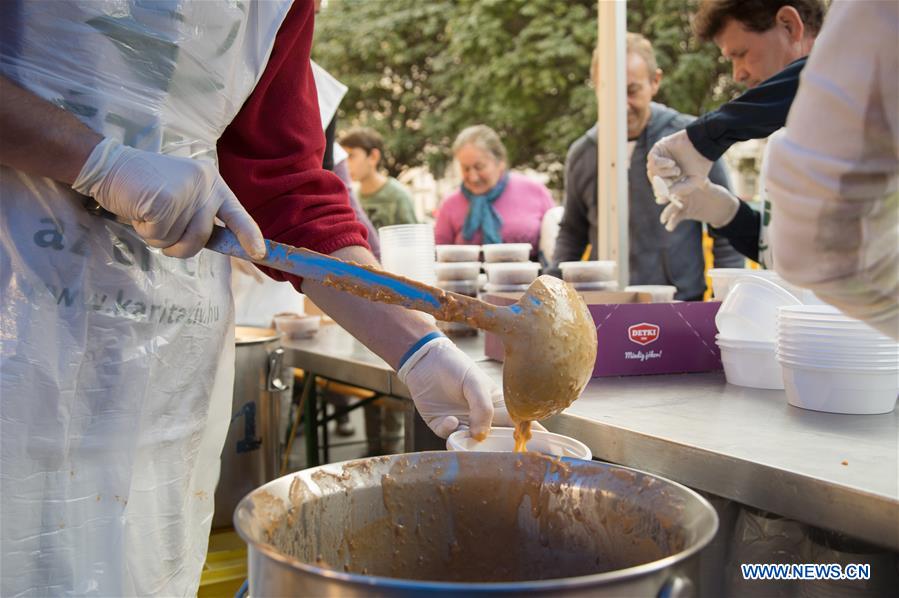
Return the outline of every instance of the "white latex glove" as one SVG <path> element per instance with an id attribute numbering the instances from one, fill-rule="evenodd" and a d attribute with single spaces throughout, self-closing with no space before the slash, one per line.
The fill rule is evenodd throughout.
<path id="1" fill-rule="evenodd" d="M 650 181 L 656 176 L 661 177 L 668 186 L 670 194 L 681 196 L 685 196 L 703 185 L 711 170 L 713 163 L 697 151 L 690 140 L 685 130 L 681 130 L 658 141 L 651 149 L 647 157 L 647 174 Z M 660 197 L 656 194 L 657 203 L 663 204 L 669 201 L 667 197 Z"/>
<path id="2" fill-rule="evenodd" d="M 232 192 L 211 163 L 148 152 L 123 145 L 114 139 L 106 138 L 95 147 L 72 186 L 78 192 L 92 197 L 105 209 L 130 221 L 137 233 L 151 246 L 164 249 L 166 255 L 177 257 L 191 257 L 203 248 L 211 233 L 215 218 L 219 218 L 236 235 L 244 249 L 255 259 L 265 255 L 264 241 L 259 227 Z"/>
<path id="3" fill-rule="evenodd" d="M 713 183 L 705 179 L 705 183 L 686 196 L 673 195 L 670 202 L 661 213 L 660 220 L 668 231 L 672 231 L 684 220 L 695 220 L 706 222 L 714 227 L 719 228 L 731 222 L 739 208 L 739 200 L 724 187 Z"/>
<path id="4" fill-rule="evenodd" d="M 426 343 L 407 359 L 398 372 L 399 379 L 408 387 L 417 409 L 426 423 L 438 436 L 445 438 L 462 425 L 470 426 L 473 436 L 487 433 L 492 424 L 498 426 L 511 426 L 512 422 L 505 407 L 501 389 L 460 349 L 447 337 L 438 337 Z"/>

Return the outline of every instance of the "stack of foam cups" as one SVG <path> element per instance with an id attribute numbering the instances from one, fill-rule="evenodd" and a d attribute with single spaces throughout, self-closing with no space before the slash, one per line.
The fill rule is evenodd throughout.
<path id="1" fill-rule="evenodd" d="M 436 284 L 435 260 L 435 243 L 433 226 L 429 224 L 403 224 L 383 227 L 378 230 L 381 247 L 381 264 L 386 271 L 406 277 L 432 286 Z"/>
<path id="2" fill-rule="evenodd" d="M 478 261 L 481 249 L 479 245 L 438 245 L 436 249 L 438 263 L 436 264 L 437 286 L 444 290 L 472 297 L 477 297 L 478 281 L 482 264 Z M 457 322 L 439 322 L 438 327 L 449 336 L 473 336 L 477 334 L 477 329 L 466 324 Z"/>
<path id="3" fill-rule="evenodd" d="M 782 368 L 787 399 L 790 404 L 801 408 L 834 413 L 857 414 L 876 414 L 893 412 L 899 392 L 899 344 L 860 321 L 847 316 L 831 306 L 819 305 L 782 306 L 778 312 L 776 354 Z"/>

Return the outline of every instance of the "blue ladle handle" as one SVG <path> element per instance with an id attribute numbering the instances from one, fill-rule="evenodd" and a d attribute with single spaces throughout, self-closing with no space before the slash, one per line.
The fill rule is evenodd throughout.
<path id="1" fill-rule="evenodd" d="M 449 292 L 367 266 L 360 265 L 324 255 L 314 251 L 266 240 L 266 256 L 260 260 L 253 259 L 245 252 L 234 233 L 226 228 L 216 225 L 206 245 L 207 249 L 295 275 L 376 301 L 395 304 L 428 313 L 443 321 L 461 321 L 489 330 L 496 329 L 502 314 L 509 310 L 467 296 Z"/>

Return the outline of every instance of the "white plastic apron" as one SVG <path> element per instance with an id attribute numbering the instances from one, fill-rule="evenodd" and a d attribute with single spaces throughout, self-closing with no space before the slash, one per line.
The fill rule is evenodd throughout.
<path id="1" fill-rule="evenodd" d="M 118 224 L 84 213 L 79 198 L 65 186 L 5 168 L 0 171 L 0 392 L 0 480 L 2 539 L 1 596 L 38 595 L 190 595 L 196 592 L 207 543 L 221 448 L 227 431 L 233 379 L 233 316 L 227 258 L 204 251 L 188 261 L 165 257 Z M 268 1 L 235 2 L 110 0 L 85 2 L 5 2 L 0 5 L 3 74 L 36 93 L 68 109 L 97 131 L 142 149 L 215 161 L 215 143 L 259 80 L 289 3 Z"/>
<path id="2" fill-rule="evenodd" d="M 771 246 L 771 232 L 770 228 L 772 211 L 768 197 L 767 186 L 769 165 L 769 154 L 772 140 L 782 137 L 786 132 L 786 128 L 781 128 L 770 135 L 763 150 L 760 169 L 759 184 L 759 195 L 761 211 L 759 238 L 759 264 L 766 269 L 774 269 L 773 252 Z"/>

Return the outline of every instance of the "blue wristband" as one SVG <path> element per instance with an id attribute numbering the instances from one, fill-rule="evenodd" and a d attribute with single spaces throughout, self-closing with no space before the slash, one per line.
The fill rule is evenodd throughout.
<path id="1" fill-rule="evenodd" d="M 400 359 L 397 369 L 398 372 L 408 359 L 427 343 L 436 338 L 439 338 L 444 336 L 441 332 L 433 332 L 426 335 L 420 339 L 409 348 Z"/>

